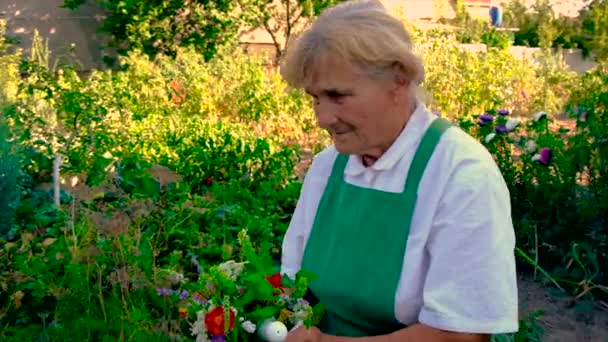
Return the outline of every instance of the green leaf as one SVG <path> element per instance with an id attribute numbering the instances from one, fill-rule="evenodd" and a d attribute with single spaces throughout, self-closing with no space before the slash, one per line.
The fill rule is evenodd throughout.
<path id="1" fill-rule="evenodd" d="M 267 319 L 274 318 L 276 318 L 276 316 L 281 310 L 281 308 L 276 306 L 263 306 L 253 311 L 249 314 L 253 322 L 261 322 Z"/>

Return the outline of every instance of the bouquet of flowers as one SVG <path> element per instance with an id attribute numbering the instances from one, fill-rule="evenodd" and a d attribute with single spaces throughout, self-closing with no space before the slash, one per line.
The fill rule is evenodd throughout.
<path id="1" fill-rule="evenodd" d="M 307 280 L 311 277 L 303 271 L 299 272 L 293 280 L 283 276 L 275 270 L 270 256 L 265 253 L 256 253 L 246 232 L 242 230 L 239 234 L 239 243 L 241 247 L 242 261 L 230 260 L 211 267 L 200 274 L 197 282 L 183 285 L 179 290 L 170 290 L 179 296 L 179 315 L 182 320 L 195 319 L 189 322 L 190 332 L 197 342 L 210 341 L 257 341 L 282 342 L 290 330 L 302 325 L 309 327 L 318 323 L 324 312 L 320 305 L 313 306 L 303 298 L 308 290 Z"/>

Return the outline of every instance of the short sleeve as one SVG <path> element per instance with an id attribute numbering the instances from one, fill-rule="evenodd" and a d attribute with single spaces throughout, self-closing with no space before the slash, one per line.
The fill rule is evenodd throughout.
<path id="1" fill-rule="evenodd" d="M 484 161 L 468 160 L 457 166 L 451 174 L 438 206 L 426 248 L 430 262 L 423 289 L 423 304 L 419 317 L 421 323 L 440 329 L 459 332 L 497 334 L 516 332 L 518 328 L 518 302 L 517 281 L 514 250 L 515 246 L 515 237 L 511 214 L 510 196 L 506 185 L 499 170 L 491 160 Z"/>

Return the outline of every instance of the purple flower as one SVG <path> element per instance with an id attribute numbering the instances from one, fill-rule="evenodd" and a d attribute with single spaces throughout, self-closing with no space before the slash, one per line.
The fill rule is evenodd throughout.
<path id="1" fill-rule="evenodd" d="M 552 155 L 552 151 L 548 147 L 544 147 L 540 152 L 540 157 L 539 161 L 543 164 L 547 165 L 551 159 Z"/>
<path id="2" fill-rule="evenodd" d="M 208 302 L 207 300 L 202 297 L 201 296 L 200 294 L 196 293 L 192 295 L 192 299 L 198 303 L 202 305 L 206 305 Z"/>
<path id="3" fill-rule="evenodd" d="M 509 110 L 505 109 L 500 109 L 499 111 L 498 109 L 498 114 L 502 116 L 505 116 L 509 114 Z"/>
<path id="4" fill-rule="evenodd" d="M 495 129 L 497 131 L 495 132 L 502 133 L 506 133 L 508 131 L 506 125 L 504 124 L 501 124 L 497 125 Z"/>
<path id="5" fill-rule="evenodd" d="M 490 122 L 494 120 L 494 117 L 492 115 L 488 114 L 483 114 L 479 117 L 480 119 L 480 120 L 487 123 L 488 122 Z"/>
<path id="6" fill-rule="evenodd" d="M 182 300 L 186 300 L 184 299 L 188 298 L 189 294 L 188 291 L 185 290 L 180 293 L 180 299 Z"/>
<path id="7" fill-rule="evenodd" d="M 157 288 L 157 294 L 160 296 L 167 296 L 171 295 L 172 291 L 171 289 L 165 288 Z"/>
<path id="8" fill-rule="evenodd" d="M 225 342 L 226 340 L 226 336 L 224 335 L 220 335 L 216 336 L 212 336 L 211 339 L 212 342 Z"/>
<path id="9" fill-rule="evenodd" d="M 586 112 L 582 112 L 580 115 L 579 121 L 584 122 L 586 121 L 587 117 L 587 112 L 585 111 Z"/>

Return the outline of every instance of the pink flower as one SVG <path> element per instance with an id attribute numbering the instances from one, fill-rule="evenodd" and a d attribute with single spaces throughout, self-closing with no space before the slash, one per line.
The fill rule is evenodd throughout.
<path id="1" fill-rule="evenodd" d="M 540 157 L 539 161 L 543 164 L 547 165 L 551 159 L 552 155 L 552 151 L 548 147 L 544 147 L 540 152 Z"/>
<path id="2" fill-rule="evenodd" d="M 547 165 L 550 161 L 552 157 L 552 152 L 549 147 L 545 147 L 541 149 L 539 153 L 535 154 L 532 159 L 532 160 L 540 162 L 542 164 Z"/>

